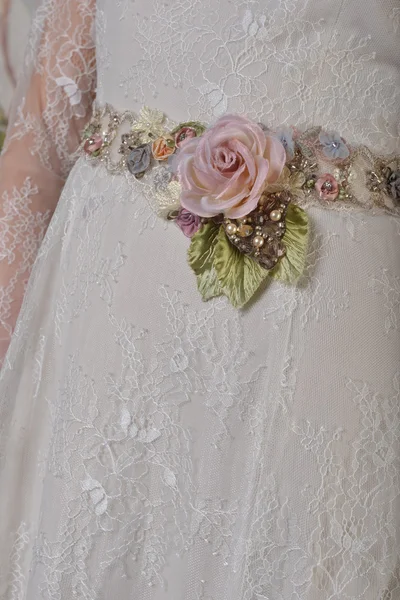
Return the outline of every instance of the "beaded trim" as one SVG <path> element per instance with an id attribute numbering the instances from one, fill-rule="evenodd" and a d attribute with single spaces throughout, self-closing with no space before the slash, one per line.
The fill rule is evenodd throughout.
<path id="1" fill-rule="evenodd" d="M 302 207 L 317 205 L 333 210 L 367 210 L 377 214 L 383 212 L 400 217 L 400 156 L 377 156 L 365 146 L 353 146 L 345 142 L 338 134 L 326 133 L 318 126 L 301 133 L 294 128 L 282 128 L 274 131 L 259 123 L 267 134 L 277 136 L 286 148 L 287 160 L 279 181 L 267 188 L 271 193 L 284 191 L 290 194 L 292 202 Z M 110 173 L 127 174 L 133 181 L 143 179 L 143 183 L 154 186 L 155 194 L 151 202 L 157 213 L 166 216 L 179 206 L 179 184 L 172 175 L 168 159 L 174 155 L 185 138 L 200 135 L 207 129 L 202 123 L 192 122 L 177 124 L 167 119 L 162 112 L 144 107 L 138 115 L 130 111 L 116 112 L 110 104 L 100 108 L 96 106 L 92 119 L 83 134 L 82 151 L 93 164 L 103 164 Z"/>
<path id="2" fill-rule="evenodd" d="M 254 296 L 267 276 L 294 284 L 304 271 L 309 233 L 309 219 L 303 208 L 314 204 L 335 210 L 366 210 L 400 216 L 400 157 L 378 157 L 364 147 L 352 147 L 340 135 L 315 127 L 302 133 L 293 128 L 283 128 L 273 131 L 240 115 L 226 115 L 209 127 L 194 121 L 177 124 L 168 121 L 161 112 L 144 107 L 138 116 L 131 112 L 117 113 L 110 105 L 96 110 L 92 120 L 84 132 L 82 150 L 91 162 L 103 164 L 112 174 L 121 173 L 137 184 L 143 184 L 143 190 L 158 214 L 172 220 L 191 241 L 188 251 L 188 263 L 196 276 L 198 289 L 204 301 L 224 294 L 236 308 L 244 307 Z"/>

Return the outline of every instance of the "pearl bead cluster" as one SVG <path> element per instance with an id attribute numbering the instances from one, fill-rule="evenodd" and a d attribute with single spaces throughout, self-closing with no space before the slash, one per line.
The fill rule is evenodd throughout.
<path id="1" fill-rule="evenodd" d="M 285 248 L 282 239 L 286 230 L 285 219 L 287 209 L 290 199 L 286 193 L 277 193 L 268 196 L 264 196 L 257 209 L 244 218 L 236 220 L 224 219 L 224 227 L 227 235 L 231 242 L 243 253 L 251 256 L 266 268 L 270 269 L 274 267 L 280 258 L 285 255 Z"/>

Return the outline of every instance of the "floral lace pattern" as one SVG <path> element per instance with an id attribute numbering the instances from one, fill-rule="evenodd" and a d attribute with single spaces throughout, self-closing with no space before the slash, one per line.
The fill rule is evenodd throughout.
<path id="1" fill-rule="evenodd" d="M 23 360 L 33 384 L 32 401 L 41 411 L 18 416 L 18 427 L 27 428 L 26 417 L 43 432 L 28 442 L 33 460 L 47 464 L 35 486 L 44 480 L 46 499 L 64 498 L 56 531 L 46 508 L 36 517 L 28 497 L 21 512 L 36 532 L 22 548 L 19 565 L 30 561 L 44 598 L 72 595 L 100 597 L 105 584 L 128 598 L 157 598 L 162 593 L 184 598 L 183 585 L 194 590 L 188 598 L 251 599 L 256 594 L 273 598 L 310 595 L 329 600 L 362 594 L 373 599 L 392 590 L 397 595 L 400 581 L 395 575 L 395 553 L 387 550 L 397 545 L 396 476 L 398 456 L 398 384 L 395 330 L 387 329 L 380 287 L 369 286 L 358 266 L 365 253 L 364 237 L 353 241 L 344 224 L 348 216 L 310 208 L 314 223 L 304 282 L 292 289 L 275 281 L 267 299 L 241 315 L 220 298 L 203 306 L 192 290 L 192 281 L 180 278 L 179 285 L 171 284 L 169 273 L 183 269 L 185 239 L 175 227 L 165 230 L 161 219 L 143 230 L 146 215 L 138 209 L 145 200 L 135 193 L 126 177 L 110 176 L 101 164 L 94 168 L 83 161 L 76 166 L 50 226 L 29 286 L 30 308 L 23 314 L 0 381 L 4 399 L 1 424 L 7 429 L 10 415 L 6 408 L 18 394 L 13 374 Z M 380 368 L 361 379 L 362 364 L 349 362 L 341 346 L 321 359 L 326 377 L 306 391 L 315 358 L 315 347 L 307 341 L 360 330 L 352 317 L 354 306 L 363 315 L 380 314 L 363 333 L 363 347 L 372 336 L 375 344 L 367 356 L 374 360 L 379 346 L 391 378 L 382 384 Z M 368 243 L 374 247 L 383 229 L 397 240 L 397 220 L 362 214 L 368 221 Z M 43 317 L 42 304 L 48 272 L 41 265 L 48 264 L 56 285 L 50 311 Z M 2 478 L 15 466 L 8 459 L 13 438 L 2 433 Z M 135 257 L 150 253 L 154 262 L 143 280 L 134 267 Z M 345 261 L 350 251 L 355 257 L 348 270 L 331 277 L 334 261 Z M 257 322 L 261 351 L 254 352 L 253 318 Z M 167 255 L 157 242 L 167 236 L 167 248 L 177 246 L 176 254 Z M 366 478 L 377 493 L 366 496 L 360 477 Z M 203 561 L 230 577 L 215 579 Z M 335 395 L 335 417 L 326 415 L 333 407 L 329 389 L 340 389 Z M 97 341 L 97 353 L 84 351 L 88 334 L 90 346 Z M 393 273 L 399 272 L 395 254 L 388 265 Z M 379 265 L 386 253 L 383 247 L 373 259 Z M 53 346 L 64 351 L 48 354 L 49 335 Z M 89 316 L 94 333 L 89 334 L 84 325 Z M 116 236 L 104 236 L 105 227 L 114 229 Z M 359 337 L 351 343 L 350 356 L 360 342 Z M 122 300 L 128 292 L 133 301 L 127 304 Z M 40 332 L 31 326 L 40 320 Z"/>
<path id="2" fill-rule="evenodd" d="M 273 0 L 251 0 L 245 3 L 225 2 L 215 11 L 214 1 L 176 0 L 169 3 L 167 11 L 162 0 L 156 0 L 140 10 L 132 3 L 119 24 L 122 37 L 129 39 L 134 21 L 135 36 L 130 45 L 129 60 L 121 56 L 118 70 L 103 70 L 109 90 L 121 90 L 125 97 L 125 101 L 111 91 L 98 97 L 100 105 L 110 102 L 121 108 L 129 108 L 138 112 L 140 107 L 151 102 L 154 107 L 170 107 L 168 113 L 176 122 L 185 118 L 210 123 L 223 114 L 245 114 L 254 121 L 268 123 L 273 129 L 282 124 L 294 124 L 303 131 L 315 124 L 322 124 L 330 131 L 337 131 L 356 145 L 366 145 L 377 153 L 400 152 L 398 110 L 400 89 L 398 72 L 391 62 L 384 40 L 389 40 L 389 47 L 396 48 L 398 12 L 392 1 L 380 1 L 367 28 L 355 26 L 359 12 L 358 0 L 347 0 L 330 7 L 316 0 L 283 0 L 279 4 Z M 105 2 L 100 0 L 100 9 L 107 15 L 110 31 L 122 14 L 110 15 Z M 115 39 L 110 45 L 110 51 L 114 52 Z M 121 55 L 115 47 L 116 57 Z"/>
<path id="3" fill-rule="evenodd" d="M 378 203 L 397 194 L 398 180 L 387 158 L 399 153 L 397 12 L 393 0 L 369 2 L 361 19 L 358 1 L 274 0 L 227 1 L 97 0 L 96 23 L 93 27 L 94 5 L 86 0 L 45 0 L 36 20 L 27 58 L 28 79 L 18 101 L 1 167 L 1 222 L 5 237 L 0 273 L 5 290 L 16 269 L 23 288 L 36 253 L 24 304 L 0 377 L 0 515 L 0 584 L 1 600 L 28 598 L 102 600 L 399 600 L 400 494 L 399 334 L 399 217 Z M 267 291 L 244 310 L 234 310 L 224 297 L 201 302 L 186 262 L 187 235 L 197 224 L 183 217 L 178 228 L 157 216 L 177 193 L 165 161 L 139 178 L 127 171 L 110 173 L 104 160 L 75 159 L 81 133 L 88 120 L 95 82 L 94 43 L 97 34 L 98 104 L 139 111 L 141 106 L 163 107 L 175 123 L 213 122 L 224 113 L 247 114 L 253 121 L 265 123 L 277 134 L 289 157 L 294 152 L 289 123 L 304 131 L 323 122 L 324 132 L 314 130 L 312 140 L 334 160 L 348 160 L 345 148 L 369 147 L 371 152 L 357 158 L 360 175 L 348 181 L 356 199 L 365 203 L 359 211 L 320 210 L 322 201 L 337 206 L 335 172 L 307 193 L 301 175 L 284 172 L 286 186 L 303 193 L 311 228 L 305 272 L 294 287 L 270 280 Z M 8 310 L 20 301 L 5 303 L 6 338 L 13 326 Z M 159 158 L 169 154 L 165 144 L 154 148 Z M 58 202 L 59 192 L 73 163 L 73 167 Z M 44 240 L 36 250 L 53 212 Z"/>
<path id="4" fill-rule="evenodd" d="M 11 118 L 0 163 L 0 216 L 2 224 L 0 238 L 0 361 L 4 356 L 17 318 L 24 294 L 26 283 L 40 244 L 55 207 L 65 179 L 76 159 L 82 129 L 90 117 L 94 91 L 96 70 L 94 40 L 92 34 L 92 26 L 95 4 L 93 0 L 70 0 L 64 3 L 57 0 L 45 0 L 37 11 L 26 53 L 24 68 L 13 105 Z"/>

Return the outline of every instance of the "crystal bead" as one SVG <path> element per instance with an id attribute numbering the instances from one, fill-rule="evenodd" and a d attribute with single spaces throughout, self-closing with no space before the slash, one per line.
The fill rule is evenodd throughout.
<path id="1" fill-rule="evenodd" d="M 238 229 L 236 234 L 243 238 L 244 237 L 249 237 L 253 232 L 253 228 L 249 225 L 245 224 L 241 224 Z"/>
<path id="2" fill-rule="evenodd" d="M 275 236 L 278 230 L 279 224 L 270 222 L 271 223 L 266 224 L 262 229 L 263 233 L 265 233 L 269 236 Z"/>
<path id="3" fill-rule="evenodd" d="M 279 245 L 277 248 L 276 253 L 279 258 L 281 258 L 286 255 L 286 250 L 285 246 L 281 245 L 281 243 L 279 243 Z"/>

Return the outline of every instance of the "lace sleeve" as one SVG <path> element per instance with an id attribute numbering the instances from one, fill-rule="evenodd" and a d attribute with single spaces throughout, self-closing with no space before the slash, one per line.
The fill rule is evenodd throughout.
<path id="1" fill-rule="evenodd" d="M 90 108 L 94 99 L 96 67 L 93 29 L 94 25 L 95 0 L 43 0 L 34 18 L 23 70 L 13 104 L 9 128 L 0 162 L 0 364 L 4 357 L 19 312 L 28 278 L 40 244 L 54 210 L 65 180 L 76 158 L 81 131 L 90 116 Z"/>

